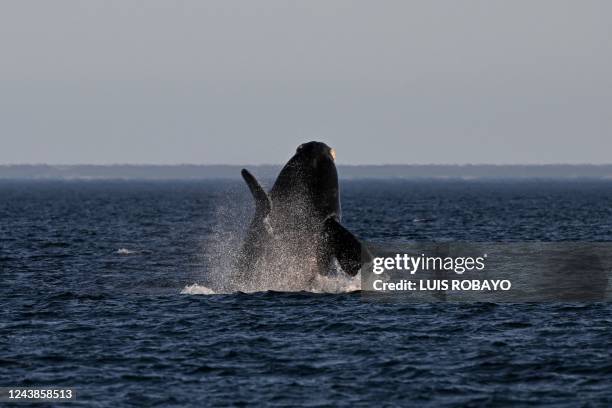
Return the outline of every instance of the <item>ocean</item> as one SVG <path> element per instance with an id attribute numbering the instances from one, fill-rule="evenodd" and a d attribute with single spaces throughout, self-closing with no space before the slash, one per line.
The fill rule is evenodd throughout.
<path id="1" fill-rule="evenodd" d="M 69 406 L 302 406 L 612 406 L 612 307 L 606 302 L 485 303 L 481 302 L 379 302 L 366 300 L 359 291 L 359 282 L 342 277 L 326 279 L 321 285 L 294 292 L 268 291 L 264 284 L 252 293 L 237 292 L 231 278 L 231 262 L 252 211 L 252 197 L 240 180 L 159 181 L 4 181 L 0 182 L 0 387 L 72 387 L 78 396 Z M 479 181 L 475 180 L 340 180 L 344 225 L 363 240 L 383 245 L 387 242 L 612 242 L 612 181 L 566 180 Z"/>

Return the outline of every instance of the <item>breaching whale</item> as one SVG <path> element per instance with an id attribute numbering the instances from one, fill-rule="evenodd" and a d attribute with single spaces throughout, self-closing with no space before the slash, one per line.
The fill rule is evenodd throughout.
<path id="1" fill-rule="evenodd" d="M 270 191 L 266 192 L 252 174 L 247 169 L 242 169 L 242 175 L 255 200 L 255 214 L 248 228 L 239 257 L 239 270 L 241 275 L 246 276 L 254 270 L 261 269 L 270 270 L 281 266 L 283 278 L 294 279 L 286 276 L 290 269 L 299 268 L 302 279 L 313 279 L 317 274 L 326 275 L 333 269 L 332 264 L 335 258 L 346 275 L 355 276 L 362 266 L 362 251 L 367 251 L 358 239 L 341 224 L 341 209 L 337 170 L 335 164 L 335 151 L 324 143 L 313 141 L 300 145 L 293 156 L 282 169 Z"/>

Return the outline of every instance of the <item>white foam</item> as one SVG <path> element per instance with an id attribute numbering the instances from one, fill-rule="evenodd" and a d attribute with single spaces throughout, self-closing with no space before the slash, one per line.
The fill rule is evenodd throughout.
<path id="1" fill-rule="evenodd" d="M 121 248 L 117 250 L 116 253 L 120 255 L 127 255 L 136 253 L 136 251 L 133 251 L 126 248 Z"/>
<path id="2" fill-rule="evenodd" d="M 211 295 L 216 294 L 216 292 L 209 288 L 205 286 L 196 284 L 191 284 L 193 285 L 184 286 L 186 287 L 182 289 L 181 294 L 200 295 Z"/>
<path id="3" fill-rule="evenodd" d="M 331 294 L 355 292 L 361 290 L 361 280 L 359 276 L 353 277 L 336 276 L 330 277 L 318 275 L 308 287 L 287 289 L 281 291 L 291 292 L 329 293 Z M 244 288 L 219 292 L 213 290 L 206 286 L 195 283 L 186 286 L 181 290 L 180 294 L 199 295 L 229 294 L 238 292 L 247 293 L 251 293 L 264 292 L 268 290 L 278 290 L 278 288 L 272 288 L 260 287 L 244 290 Z"/>
<path id="4" fill-rule="evenodd" d="M 308 292 L 319 293 L 345 293 L 357 291 L 361 290 L 361 282 L 360 275 L 355 277 L 341 276 L 343 275 L 330 277 L 319 275 L 317 275 L 314 280 L 312 286 Z"/>

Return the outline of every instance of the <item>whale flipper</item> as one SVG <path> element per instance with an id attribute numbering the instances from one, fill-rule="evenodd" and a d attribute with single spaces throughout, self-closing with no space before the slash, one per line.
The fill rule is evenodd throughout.
<path id="1" fill-rule="evenodd" d="M 354 277 L 360 270 L 363 262 L 370 259 L 362 259 L 364 256 L 368 258 L 367 249 L 363 248 L 361 242 L 350 232 L 345 228 L 334 218 L 329 217 L 325 222 L 323 231 L 326 237 L 326 241 L 332 255 L 335 256 L 344 272 Z M 362 253 L 363 250 L 367 252 Z"/>
<path id="2" fill-rule="evenodd" d="M 259 258 L 265 251 L 273 237 L 273 232 L 268 219 L 271 209 L 271 201 L 269 196 L 261 186 L 255 177 L 247 169 L 242 169 L 241 174 L 253 196 L 255 200 L 255 214 L 251 222 L 238 259 L 239 271 L 239 278 L 248 272 L 251 267 L 255 264 L 255 260 Z"/>
<path id="3" fill-rule="evenodd" d="M 256 210 L 255 217 L 260 219 L 266 217 L 270 213 L 271 209 L 271 203 L 270 198 L 254 176 L 246 169 L 242 169 L 241 174 L 243 178 L 248 186 L 255 200 Z"/>

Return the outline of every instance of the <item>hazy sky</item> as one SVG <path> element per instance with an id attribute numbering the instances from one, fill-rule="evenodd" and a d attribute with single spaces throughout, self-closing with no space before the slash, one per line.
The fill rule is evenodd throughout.
<path id="1" fill-rule="evenodd" d="M 4 0 L 0 4 L 0 163 L 233 163 L 279 163 L 285 161 L 301 141 L 323 140 L 337 149 L 339 163 L 612 163 L 612 2 L 544 0 L 422 1 L 305 1 L 180 1 L 122 0 L 118 1 Z"/>

